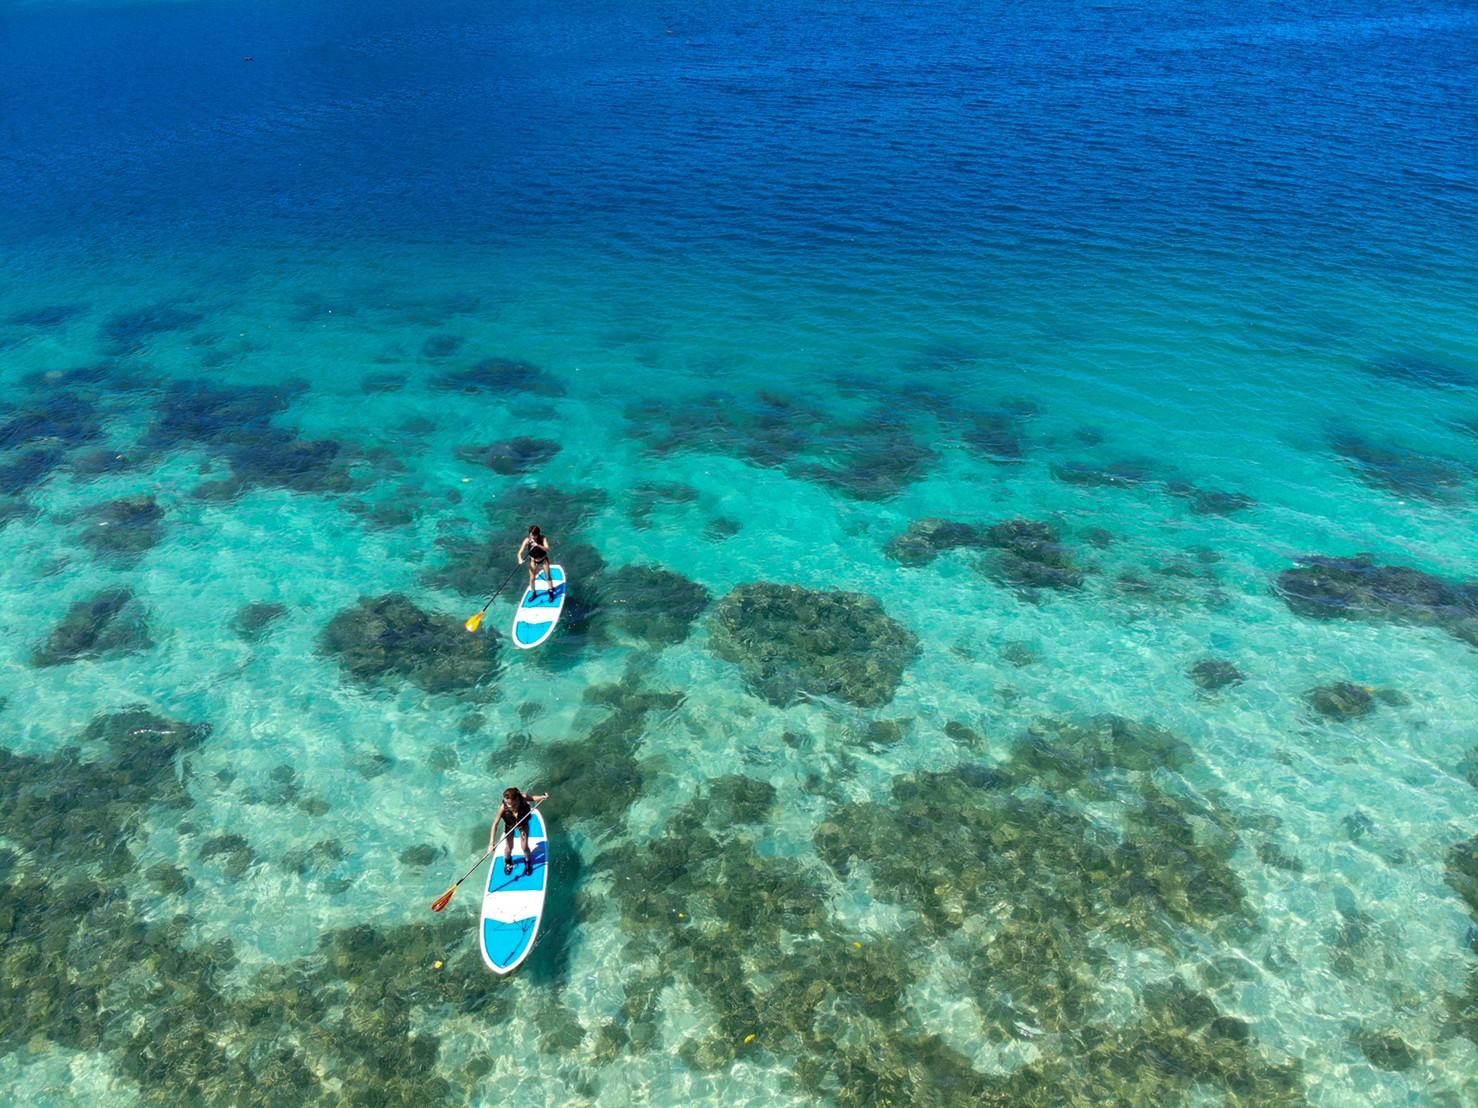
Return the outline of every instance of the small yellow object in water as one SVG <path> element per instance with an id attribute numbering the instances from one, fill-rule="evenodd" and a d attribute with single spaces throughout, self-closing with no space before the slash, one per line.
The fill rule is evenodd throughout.
<path id="1" fill-rule="evenodd" d="M 681 912 L 677 913 L 679 919 L 681 919 L 685 918 L 685 914 Z"/>
<path id="2" fill-rule="evenodd" d="M 756 1038 L 756 1034 L 752 1033 L 744 1038 L 743 1042 L 746 1044 L 752 1043 Z"/>
<path id="3" fill-rule="evenodd" d="M 444 962 L 440 960 L 434 961 L 434 968 L 438 969 L 443 968 Z"/>
<path id="4" fill-rule="evenodd" d="M 462 478 L 462 483 L 470 483 L 472 478 L 467 477 Z"/>
<path id="5" fill-rule="evenodd" d="M 853 944 L 854 948 L 861 949 L 863 945 L 861 942 L 854 942 Z"/>

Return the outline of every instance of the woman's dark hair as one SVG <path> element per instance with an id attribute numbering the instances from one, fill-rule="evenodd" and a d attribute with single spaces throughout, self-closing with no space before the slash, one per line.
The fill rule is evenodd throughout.
<path id="1" fill-rule="evenodd" d="M 505 802 L 511 803 L 519 799 L 522 795 L 519 789 L 515 787 L 510 787 L 505 789 L 503 796 Z"/>
<path id="2" fill-rule="evenodd" d="M 529 535 L 535 538 L 543 538 L 542 533 L 539 526 L 537 524 L 529 526 Z"/>

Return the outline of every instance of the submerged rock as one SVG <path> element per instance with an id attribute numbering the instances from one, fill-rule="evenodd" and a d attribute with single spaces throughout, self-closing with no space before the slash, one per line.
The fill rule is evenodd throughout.
<path id="1" fill-rule="evenodd" d="M 204 317 L 198 313 L 179 308 L 166 302 L 135 310 L 115 313 L 106 319 L 100 329 L 100 337 L 104 340 L 107 352 L 114 355 L 134 354 L 145 347 L 150 339 L 160 334 L 193 329 Z"/>
<path id="2" fill-rule="evenodd" d="M 1325 718 L 1343 722 L 1363 717 L 1373 711 L 1377 703 L 1372 689 L 1347 682 L 1339 682 L 1310 689 L 1306 696 L 1312 708 Z"/>
<path id="3" fill-rule="evenodd" d="M 1317 619 L 1345 619 L 1436 626 L 1471 645 L 1478 646 L 1478 582 L 1454 583 L 1412 567 L 1377 564 L 1368 554 L 1355 557 L 1306 557 L 1295 567 L 1279 573 L 1274 589 L 1294 613 Z"/>
<path id="4" fill-rule="evenodd" d="M 104 590 L 72 604 L 44 644 L 33 653 L 31 664 L 37 668 L 64 664 L 86 658 L 110 657 L 147 650 L 153 646 L 143 610 L 131 591 L 125 588 Z"/>
<path id="5" fill-rule="evenodd" d="M 1447 882 L 1465 901 L 1470 911 L 1478 921 L 1478 834 L 1469 839 L 1456 844 L 1448 851 L 1445 877 Z"/>
<path id="6" fill-rule="evenodd" d="M 1124 459 L 1099 465 L 1081 460 L 1052 465 L 1051 472 L 1054 478 L 1068 484 L 1085 487 L 1134 488 L 1156 479 L 1157 471 L 1153 463 L 1139 459 Z"/>
<path id="7" fill-rule="evenodd" d="M 1338 432 L 1330 436 L 1330 446 L 1366 485 L 1403 497 L 1416 498 L 1435 503 L 1447 503 L 1457 498 L 1457 490 L 1473 477 L 1471 471 L 1456 462 L 1400 447 L 1373 443 L 1352 432 Z"/>
<path id="8" fill-rule="evenodd" d="M 1409 1044 L 1396 1033 L 1366 1030 L 1362 1028 L 1352 1036 L 1352 1040 L 1369 1062 L 1377 1068 L 1391 1072 L 1404 1072 L 1416 1065 L 1417 1059 Z"/>
<path id="9" fill-rule="evenodd" d="M 58 305 L 47 305 L 19 312 L 8 318 L 8 324 L 12 326 L 39 329 L 49 329 L 57 327 L 88 311 L 87 305 L 71 304 Z"/>
<path id="10" fill-rule="evenodd" d="M 48 392 L 44 400 L 32 400 L 18 408 L 3 412 L 0 422 L 0 450 L 38 445 L 48 451 L 73 449 L 99 440 L 103 433 L 101 417 L 94 402 L 69 391 Z"/>
<path id="11" fill-rule="evenodd" d="M 704 538 L 711 542 L 721 542 L 733 537 L 741 532 L 743 528 L 739 522 L 727 517 L 716 517 L 707 523 L 704 529 Z"/>
<path id="12" fill-rule="evenodd" d="M 544 790 L 583 798 L 579 813 L 569 818 L 579 821 L 589 821 L 598 829 L 609 830 L 624 817 L 625 811 L 643 795 L 647 775 L 636 758 L 651 713 L 671 711 L 683 702 L 682 694 L 647 690 L 629 679 L 616 685 L 591 687 L 586 694 L 586 701 L 606 707 L 609 711 L 593 725 L 583 739 L 545 744 L 538 749 L 543 771 L 539 779 Z"/>
<path id="13" fill-rule="evenodd" d="M 469 395 L 482 394 L 506 396 L 522 393 L 539 396 L 556 397 L 565 395 L 565 387 L 558 379 L 546 371 L 528 362 L 494 357 L 483 359 L 470 368 L 441 374 L 431 380 L 431 388 L 441 391 L 451 391 Z"/>
<path id="14" fill-rule="evenodd" d="M 659 482 L 643 482 L 632 487 L 627 498 L 628 517 L 637 529 L 644 530 L 650 526 L 651 516 L 658 507 L 694 503 L 699 499 L 699 490 L 683 482 Z"/>
<path id="15" fill-rule="evenodd" d="M 651 647 L 660 648 L 685 641 L 694 622 L 709 604 L 709 592 L 701 585 L 667 568 L 644 565 L 634 565 L 607 572 L 600 579 L 602 605 L 599 617 L 591 627 L 598 641 L 609 642 L 632 638 L 641 640 Z"/>
<path id="16" fill-rule="evenodd" d="M 501 475 L 510 476 L 521 476 L 541 467 L 554 458 L 561 451 L 561 444 L 553 440 L 522 436 L 496 441 L 485 446 L 457 448 L 457 457 L 464 462 L 484 466 Z"/>
<path id="17" fill-rule="evenodd" d="M 0 494 L 9 497 L 17 496 L 44 482 L 50 475 L 62 466 L 66 456 L 64 451 L 56 449 L 38 449 L 23 452 L 7 462 L 0 464 Z"/>
<path id="18" fill-rule="evenodd" d="M 1191 510 L 1197 514 L 1228 515 L 1258 506 L 1257 501 L 1247 494 L 1211 489 L 1197 489 L 1191 497 Z"/>
<path id="19" fill-rule="evenodd" d="M 81 536 L 81 542 L 99 555 L 131 561 L 151 549 L 162 540 L 164 511 L 149 494 L 105 502 L 84 513 L 88 523 Z"/>
<path id="20" fill-rule="evenodd" d="M 1199 689 L 1205 692 L 1214 692 L 1226 687 L 1240 684 L 1245 680 L 1245 676 L 1235 664 L 1225 659 L 1205 658 L 1193 664 L 1188 671 L 1189 676 Z"/>
<path id="21" fill-rule="evenodd" d="M 907 566 L 921 566 L 929 564 L 941 553 L 960 548 L 977 548 L 989 545 L 985 531 L 973 525 L 935 518 L 927 518 L 910 522 L 905 532 L 889 541 L 884 552 L 891 559 Z"/>
<path id="22" fill-rule="evenodd" d="M 369 683 L 400 679 L 408 681 L 433 694 L 469 689 L 494 679 L 499 669 L 492 636 L 467 634 L 459 620 L 427 614 L 401 594 L 393 593 L 364 599 L 333 617 L 320 636 L 320 651 L 337 659 L 344 672 L 356 681 Z"/>
<path id="23" fill-rule="evenodd" d="M 1370 362 L 1365 367 L 1367 373 L 1383 379 L 1436 388 L 1460 389 L 1478 386 L 1478 373 L 1450 364 L 1419 356 L 1406 355 L 1389 357 Z"/>
<path id="24" fill-rule="evenodd" d="M 280 385 L 226 386 L 198 379 L 173 382 L 156 405 L 156 419 L 143 438 L 144 445 L 154 448 L 170 450 L 202 445 L 235 443 L 240 437 L 270 428 L 275 415 L 285 410 L 305 388 L 299 383 Z"/>
<path id="25" fill-rule="evenodd" d="M 750 691 L 778 706 L 788 706 L 808 694 L 833 696 L 864 707 L 878 707 L 891 701 L 905 669 L 919 653 L 917 637 L 884 612 L 876 600 L 863 594 L 815 591 L 793 586 L 754 583 L 737 588 L 722 599 L 712 619 L 711 646 L 717 656 L 737 664 Z"/>
<path id="26" fill-rule="evenodd" d="M 462 336 L 442 333 L 429 336 L 424 342 L 422 348 L 422 355 L 427 358 L 437 360 L 449 357 L 458 352 L 466 342 Z"/>
<path id="27" fill-rule="evenodd" d="M 987 576 L 1000 583 L 1029 595 L 1041 588 L 1060 590 L 1079 588 L 1084 580 L 1084 570 L 1077 565 L 1068 550 L 1060 544 L 1057 529 L 1047 522 L 1014 519 L 993 525 L 985 531 L 984 544 L 993 549 L 984 567 Z"/>
<path id="28" fill-rule="evenodd" d="M 654 400 L 628 405 L 627 412 L 635 437 L 645 440 L 650 451 L 661 456 L 683 451 L 728 454 L 756 466 L 783 470 L 791 477 L 817 482 L 859 500 L 886 500 L 923 476 L 936 456 L 934 448 L 917 439 L 899 410 L 882 404 L 859 419 L 847 420 L 796 398 L 764 390 L 752 394 L 709 393 L 698 397 Z"/>
<path id="29" fill-rule="evenodd" d="M 231 628 L 238 637 L 247 642 L 256 642 L 263 638 L 273 625 L 287 613 L 287 607 L 281 603 L 255 602 L 243 606 L 232 619 Z"/>

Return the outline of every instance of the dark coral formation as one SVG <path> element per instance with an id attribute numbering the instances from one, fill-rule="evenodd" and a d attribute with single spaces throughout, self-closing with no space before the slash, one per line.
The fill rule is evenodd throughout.
<path id="1" fill-rule="evenodd" d="M 1201 1086 L 1235 1090 L 1255 1103 L 1281 1102 L 1298 1098 L 1298 1067 L 1268 1062 L 1255 1050 L 1247 1024 L 1222 1013 L 1215 1001 L 1173 977 L 1142 990 L 1142 1015 L 1126 1026 L 1098 1024 L 1099 989 L 1111 971 L 1104 943 L 1184 955 L 1184 927 L 1215 934 L 1249 927 L 1253 915 L 1229 862 L 1238 841 L 1226 813 L 1147 784 L 1164 740 L 1129 741 L 1133 727 L 1121 721 L 1091 728 L 1090 756 L 1062 777 L 1043 778 L 1025 763 L 1004 771 L 976 766 L 894 778 L 889 807 L 901 821 L 878 820 L 876 803 L 845 804 L 817 831 L 816 844 L 821 857 L 842 875 L 867 862 L 876 894 L 920 911 L 925 928 L 945 941 L 967 967 L 967 982 L 985 1018 L 987 1037 L 1001 1043 L 1044 1034 L 1040 1058 L 1007 1076 L 989 1078 L 969 1103 L 1178 1102 Z M 1125 773 L 1138 782 L 1139 801 L 1124 799 L 1123 831 L 1115 832 L 1038 791 L 1101 769 Z M 907 843 L 949 842 L 949 850 L 905 849 Z"/>
<path id="2" fill-rule="evenodd" d="M 699 492 L 694 486 L 679 482 L 640 482 L 630 490 L 626 500 L 628 517 L 637 529 L 644 530 L 649 527 L 653 513 L 661 506 L 695 503 L 699 498 Z"/>
<path id="3" fill-rule="evenodd" d="M 311 494 L 342 493 L 357 486 L 348 468 L 361 459 L 336 440 L 304 440 L 293 429 L 276 426 L 273 420 L 304 390 L 300 382 L 274 386 L 223 386 L 197 379 L 174 383 L 160 399 L 155 420 L 143 438 L 142 445 L 155 450 L 202 448 L 213 452 L 229 465 L 230 477 L 202 484 L 195 493 L 206 499 L 232 499 L 252 487 L 266 487 Z"/>
<path id="4" fill-rule="evenodd" d="M 423 356 L 429 359 L 438 360 L 449 357 L 457 353 L 465 345 L 465 338 L 459 335 L 444 333 L 430 335 L 423 343 L 421 352 Z"/>
<path id="5" fill-rule="evenodd" d="M 1407 448 L 1374 443 L 1353 432 L 1340 431 L 1330 434 L 1330 448 L 1342 458 L 1364 484 L 1406 498 L 1416 498 L 1437 504 L 1450 503 L 1459 498 L 1461 489 L 1472 477 L 1472 471 L 1451 460 L 1421 453 Z"/>
<path id="6" fill-rule="evenodd" d="M 830 695 L 863 707 L 878 707 L 891 701 L 906 668 L 920 652 L 916 636 L 886 614 L 875 599 L 858 593 L 816 591 L 794 586 L 759 583 L 739 587 L 723 598 L 712 619 L 712 648 L 719 657 L 737 664 L 750 691 L 778 706 L 790 705 L 806 694 Z"/>
<path id="7" fill-rule="evenodd" d="M 992 771 L 1004 781 L 1030 781 L 1059 793 L 1077 789 L 1090 796 L 1107 796 L 1112 791 L 1104 779 L 1127 772 L 1147 773 L 1156 769 L 1179 770 L 1192 762 L 1191 747 L 1172 733 L 1156 725 L 1109 714 L 1080 718 L 1046 718 L 1030 723 L 1018 739 L 1007 764 Z"/>
<path id="8" fill-rule="evenodd" d="M 1190 678 L 1202 692 L 1215 692 L 1227 687 L 1240 684 L 1245 680 L 1245 676 L 1239 668 L 1229 660 L 1216 658 L 1204 658 L 1193 664 L 1188 671 Z"/>
<path id="9" fill-rule="evenodd" d="M 983 529 L 970 524 L 935 518 L 926 518 L 910 522 L 905 532 L 889 541 L 885 548 L 885 555 L 903 565 L 916 567 L 929 564 L 941 553 L 961 548 L 979 548 L 989 545 L 987 534 Z"/>
<path id="10" fill-rule="evenodd" d="M 0 451 L 40 444 L 47 448 L 75 448 L 94 442 L 102 436 L 101 417 L 94 402 L 73 391 L 57 390 L 49 393 L 43 398 L 32 398 L 21 406 L 0 412 Z"/>
<path id="11" fill-rule="evenodd" d="M 79 540 L 96 554 L 124 561 L 134 560 L 158 544 L 162 540 L 164 511 L 150 494 L 108 501 L 85 512 L 87 525 Z"/>
<path id="12" fill-rule="evenodd" d="M 1217 489 L 1199 488 L 1185 482 L 1167 482 L 1164 490 L 1171 495 L 1179 496 L 1189 501 L 1192 513 L 1200 515 L 1229 515 L 1258 506 L 1257 501 L 1247 494 Z"/>
<path id="13" fill-rule="evenodd" d="M 566 390 L 560 380 L 545 370 L 528 362 L 493 357 L 481 360 L 470 368 L 443 373 L 432 379 L 431 385 L 434 389 L 472 395 L 509 396 L 524 394 L 548 397 L 564 396 Z"/>
<path id="14" fill-rule="evenodd" d="M 1046 522 L 1016 519 L 994 524 L 985 532 L 984 543 L 993 550 L 983 567 L 988 577 L 1029 597 L 1039 589 L 1076 589 L 1083 583 L 1085 571 L 1061 543 L 1057 528 Z"/>
<path id="15" fill-rule="evenodd" d="M 272 626 L 286 614 L 288 610 L 284 604 L 269 602 L 254 602 L 243 606 L 231 620 L 231 630 L 244 641 L 253 643 L 263 639 Z"/>
<path id="16" fill-rule="evenodd" d="M 1394 1032 L 1362 1029 L 1354 1033 L 1352 1040 L 1369 1062 L 1377 1068 L 1391 1072 L 1404 1072 L 1412 1068 L 1417 1062 L 1417 1057 L 1408 1043 Z"/>
<path id="17" fill-rule="evenodd" d="M 1022 422 L 1031 414 L 1008 410 L 1004 409 L 970 413 L 965 419 L 961 439 L 973 450 L 995 464 L 1009 464 L 1021 462 L 1026 452 Z"/>
<path id="18" fill-rule="evenodd" d="M 721 542 L 733 537 L 741 532 L 743 528 L 741 523 L 728 517 L 715 517 L 706 524 L 703 533 L 705 539 L 711 542 Z"/>
<path id="19" fill-rule="evenodd" d="M 71 605 L 59 624 L 33 654 L 31 664 L 39 668 L 64 664 L 87 658 L 107 658 L 147 650 L 153 645 L 142 606 L 128 588 L 106 589 Z"/>
<path id="20" fill-rule="evenodd" d="M 463 691 L 494 680 L 498 668 L 494 636 L 468 634 L 457 619 L 429 615 L 400 593 L 392 593 L 373 598 L 361 598 L 357 604 L 338 613 L 320 635 L 320 651 L 335 658 L 348 676 L 361 683 L 408 681 L 431 693 Z"/>
<path id="21" fill-rule="evenodd" d="M 630 405 L 626 411 L 636 436 L 646 441 L 650 450 L 660 456 L 687 451 L 728 454 L 760 467 L 780 469 L 793 477 L 814 481 L 860 500 L 887 500 L 926 474 L 936 455 L 933 448 L 919 441 L 898 407 L 882 404 L 850 420 L 788 396 L 764 391 L 751 395 L 707 394 L 678 404 L 667 398 Z"/>
<path id="22" fill-rule="evenodd" d="M 1469 839 L 1458 843 L 1448 851 L 1446 870 L 1446 881 L 1463 899 L 1478 922 L 1478 834 Z"/>
<path id="23" fill-rule="evenodd" d="M 934 1103 L 942 1088 L 979 1095 L 986 1082 L 960 1055 L 933 1038 L 908 1037 L 890 1044 L 878 1021 L 893 1021 L 919 968 L 894 941 L 858 942 L 828 918 L 822 887 L 803 872 L 804 864 L 756 855 L 752 837 L 775 799 L 768 784 L 736 777 L 710 783 L 708 793 L 672 815 L 660 836 L 635 853 L 625 849 L 598 857 L 594 870 L 609 873 L 632 951 L 662 951 L 662 972 L 638 974 L 628 983 L 623 1011 L 609 1033 L 626 1051 L 641 1052 L 656 1047 L 661 991 L 673 975 L 680 975 L 708 1001 L 718 1019 L 710 1034 L 686 1040 L 681 1056 L 692 1067 L 721 1071 L 750 1050 L 799 1055 L 795 1071 L 803 1086 L 841 1104 Z M 865 1041 L 838 1041 L 838 1014 L 844 1024 L 861 1019 L 871 1032 Z"/>
<path id="24" fill-rule="evenodd" d="M 600 577 L 600 614 L 591 627 L 597 641 L 605 643 L 636 639 L 655 649 L 686 641 L 694 622 L 709 604 L 708 589 L 676 572 L 657 566 L 631 565 L 607 572 Z"/>
<path id="25" fill-rule="evenodd" d="M 86 305 L 72 304 L 58 304 L 41 306 L 19 312 L 8 318 L 7 323 L 11 326 L 35 329 L 51 329 L 62 325 L 83 314 L 88 310 Z"/>
<path id="26" fill-rule="evenodd" d="M 503 476 L 522 476 L 542 467 L 560 452 L 561 444 L 557 441 L 526 436 L 518 436 L 510 439 L 496 441 L 484 446 L 462 447 L 456 451 L 457 457 L 465 462 L 486 467 Z"/>
<path id="27" fill-rule="evenodd" d="M 268 386 L 225 386 L 202 380 L 188 380 L 173 383 L 156 404 L 156 418 L 143 439 L 146 445 L 161 449 L 179 449 L 194 446 L 229 445 L 239 441 L 241 436 L 263 432 L 272 426 L 274 417 L 285 410 L 302 391 L 302 385 Z"/>
<path id="28" fill-rule="evenodd" d="M 1051 465 L 1051 473 L 1056 479 L 1067 484 L 1092 488 L 1106 487 L 1124 489 L 1137 487 L 1160 479 L 1160 471 L 1152 461 L 1136 458 L 1128 458 L 1100 464 L 1086 461 L 1073 461 Z"/>
<path id="29" fill-rule="evenodd" d="M 0 972 L 0 1010 L 25 1017 L 0 1021 L 0 1055 L 40 1042 L 106 1055 L 120 1077 L 140 1087 L 147 1102 L 190 1104 L 299 1104 L 347 1098 L 354 1103 L 435 1104 L 450 1096 L 450 1084 L 436 1068 L 438 1041 L 412 1030 L 424 1013 L 452 1008 L 499 1019 L 508 1003 L 485 989 L 474 949 L 465 943 L 465 920 L 454 916 L 386 930 L 363 926 L 323 934 L 316 955 L 260 971 L 247 982 L 226 982 L 237 963 L 230 942 L 192 942 L 189 917 L 163 915 L 133 899 L 144 876 L 166 895 L 187 891 L 190 880 L 171 864 L 159 863 L 138 874 L 137 841 L 145 813 L 184 808 L 190 801 L 180 773 L 210 728 L 183 724 L 135 708 L 97 718 L 81 736 L 82 744 L 46 758 L 19 756 L 0 747 L 0 806 L 7 812 L 7 840 L 20 851 L 0 851 L 0 923 L 7 937 Z M 253 855 L 246 840 L 227 833 L 205 841 L 196 852 L 236 866 Z M 224 1042 L 247 1043 L 241 1051 L 221 1050 Z"/>
<path id="30" fill-rule="evenodd" d="M 1471 645 L 1478 646 L 1478 582 L 1451 582 L 1412 567 L 1378 564 L 1368 554 L 1354 557 L 1304 557 L 1297 566 L 1279 573 L 1274 590 L 1296 614 L 1319 619 L 1344 619 L 1438 627 Z"/>
<path id="31" fill-rule="evenodd" d="M 511 541 L 510 554 L 516 550 L 529 525 L 537 523 L 555 544 L 555 560 L 559 562 L 560 544 L 570 542 L 607 505 L 608 493 L 597 487 L 576 487 L 567 489 L 549 486 L 520 484 L 501 491 L 488 506 L 488 515 L 497 533 L 505 536 L 504 541 Z"/>
<path id="32" fill-rule="evenodd" d="M 1315 687 L 1307 692 L 1306 698 L 1313 709 L 1324 718 L 1340 722 L 1346 722 L 1366 716 L 1375 709 L 1377 702 L 1373 689 L 1345 681 Z"/>
<path id="33" fill-rule="evenodd" d="M 99 336 L 104 341 L 106 353 L 116 356 L 134 354 L 144 349 L 153 338 L 161 334 L 193 329 L 204 318 L 199 314 L 166 303 L 162 303 L 134 310 L 115 313 L 107 318 L 100 327 Z"/>
<path id="34" fill-rule="evenodd" d="M 65 459 L 65 452 L 58 449 L 36 449 L 22 452 L 11 460 L 0 464 L 0 495 L 17 496 L 44 482 L 51 474 L 61 467 Z"/>
<path id="35" fill-rule="evenodd" d="M 539 749 L 542 772 L 538 780 L 539 791 L 582 798 L 577 812 L 571 812 L 571 820 L 592 822 L 601 833 L 611 829 L 642 794 L 646 776 L 636 759 L 650 715 L 670 711 L 683 702 L 682 694 L 645 689 L 635 679 L 627 678 L 618 684 L 588 688 L 584 700 L 607 710 L 582 739 L 544 744 Z"/>
<path id="36" fill-rule="evenodd" d="M 1366 372 L 1379 378 L 1434 388 L 1459 389 L 1478 386 L 1478 373 L 1455 365 L 1416 355 L 1386 357 L 1366 364 Z"/>
<path id="37" fill-rule="evenodd" d="M 1087 461 L 1073 461 L 1051 466 L 1051 472 L 1056 479 L 1067 484 L 1088 488 L 1131 489 L 1156 486 L 1164 493 L 1187 501 L 1193 513 L 1201 515 L 1228 515 L 1254 507 L 1258 502 L 1247 494 L 1219 489 L 1203 488 L 1175 475 L 1151 460 L 1139 458 L 1125 458 L 1101 464 Z"/>

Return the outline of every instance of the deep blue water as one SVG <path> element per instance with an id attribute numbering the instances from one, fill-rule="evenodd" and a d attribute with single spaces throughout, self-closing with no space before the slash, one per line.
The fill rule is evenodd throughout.
<path id="1" fill-rule="evenodd" d="M 10 1 L 0 23 L 0 811 L 0 1077 L 17 1103 L 503 1103 L 1469 1103 L 1478 1095 L 1473 936 L 1478 925 L 1478 544 L 1478 9 L 1467 3 L 1265 3 L 592 5 Z M 514 978 L 494 981 L 476 957 L 476 879 L 440 917 L 426 907 L 469 862 L 504 784 L 550 791 L 551 896 L 542 944 Z M 543 519 L 572 575 L 571 613 L 551 644 L 528 656 L 507 647 L 507 596 L 475 640 L 458 627 L 497 583 L 531 514 Z"/>

